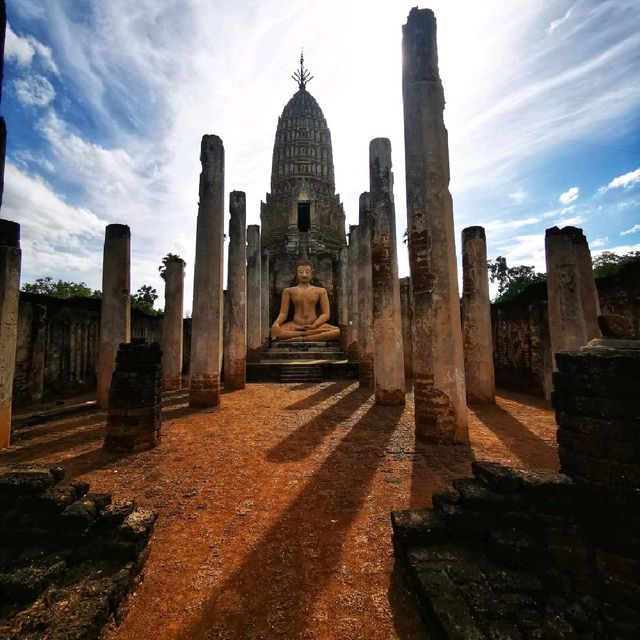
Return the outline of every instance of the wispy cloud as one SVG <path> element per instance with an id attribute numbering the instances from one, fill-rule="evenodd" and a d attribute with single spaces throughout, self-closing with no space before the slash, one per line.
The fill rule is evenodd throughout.
<path id="1" fill-rule="evenodd" d="M 568 205 L 577 200 L 579 196 L 579 188 L 574 186 L 570 188 L 565 192 L 560 195 L 558 199 L 561 204 Z"/>
<path id="2" fill-rule="evenodd" d="M 488 222 L 483 225 L 487 232 L 493 232 L 493 233 L 517 229 L 535 224 L 541 221 L 541 218 L 537 217 L 530 217 L 523 219 L 516 219 L 494 220 Z"/>
<path id="3" fill-rule="evenodd" d="M 640 183 L 640 166 L 639 168 L 614 178 L 605 186 L 599 188 L 597 193 L 603 194 L 610 190 L 620 188 L 629 189 Z"/>
<path id="4" fill-rule="evenodd" d="M 15 60 L 19 66 L 24 67 L 30 66 L 37 55 L 44 69 L 58 75 L 59 71 L 53 57 L 51 48 L 46 46 L 32 36 L 20 37 L 12 30 L 11 25 L 7 22 L 5 41 L 5 56 L 7 60 Z"/>
<path id="5" fill-rule="evenodd" d="M 621 236 L 633 234 L 640 232 L 640 224 L 635 224 L 630 228 L 625 230 L 620 233 Z"/>
<path id="6" fill-rule="evenodd" d="M 14 81 L 14 88 L 19 101 L 25 105 L 41 107 L 47 106 L 54 98 L 56 94 L 52 84 L 43 76 L 36 73 L 32 73 L 23 78 L 18 79 Z"/>
<path id="7" fill-rule="evenodd" d="M 551 22 L 547 30 L 547 34 L 550 35 L 557 29 L 569 20 L 574 7 L 570 7 L 562 17 Z"/>
<path id="8" fill-rule="evenodd" d="M 527 193 L 520 187 L 514 192 L 507 195 L 515 204 L 519 205 L 523 203 L 527 198 Z"/>
<path id="9" fill-rule="evenodd" d="M 604 247 L 608 244 L 609 240 L 608 236 L 603 238 L 597 238 L 593 241 L 590 243 L 590 247 L 593 248 Z"/>

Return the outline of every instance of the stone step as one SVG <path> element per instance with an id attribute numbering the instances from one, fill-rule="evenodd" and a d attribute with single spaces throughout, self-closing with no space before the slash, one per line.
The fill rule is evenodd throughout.
<path id="1" fill-rule="evenodd" d="M 271 349 L 283 350 L 300 351 L 312 350 L 315 351 L 323 350 L 338 351 L 340 350 L 340 346 L 338 342 L 329 342 L 325 341 L 311 342 L 281 342 L 273 341 L 271 344 Z"/>
<path id="2" fill-rule="evenodd" d="M 262 360 L 273 360 L 294 359 L 303 360 L 307 359 L 316 360 L 345 360 L 347 355 L 339 351 L 296 351 L 270 350 L 262 354 Z"/>

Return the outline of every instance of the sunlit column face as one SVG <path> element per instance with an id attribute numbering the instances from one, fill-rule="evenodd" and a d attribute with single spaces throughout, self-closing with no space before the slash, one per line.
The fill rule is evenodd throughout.
<path id="1" fill-rule="evenodd" d="M 302 284 L 307 284 L 311 282 L 311 278 L 312 270 L 310 266 L 305 265 L 301 265 L 297 267 L 297 272 L 298 282 Z"/>

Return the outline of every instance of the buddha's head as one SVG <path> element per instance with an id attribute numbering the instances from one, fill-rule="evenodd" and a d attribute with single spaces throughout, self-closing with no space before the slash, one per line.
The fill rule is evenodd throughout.
<path id="1" fill-rule="evenodd" d="M 298 264 L 297 269 L 297 280 L 299 284 L 310 284 L 312 280 L 313 275 L 313 271 L 311 263 L 307 261 L 303 261 Z"/>

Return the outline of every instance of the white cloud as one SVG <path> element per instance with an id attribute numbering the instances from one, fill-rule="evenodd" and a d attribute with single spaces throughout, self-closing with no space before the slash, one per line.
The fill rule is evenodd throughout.
<path id="1" fill-rule="evenodd" d="M 54 89 L 50 82 L 43 76 L 36 73 L 32 73 L 23 78 L 18 79 L 14 81 L 14 86 L 16 94 L 20 102 L 26 105 L 42 107 L 47 106 L 54 98 L 56 94 Z"/>
<path id="2" fill-rule="evenodd" d="M 486 231 L 496 233 L 496 232 L 507 231 L 531 225 L 540 222 L 541 218 L 537 217 L 530 217 L 525 219 L 515 220 L 517 219 L 501 220 L 493 220 L 488 222 L 483 225 Z"/>
<path id="3" fill-rule="evenodd" d="M 101 288 L 101 265 L 102 239 L 106 222 L 84 207 L 74 207 L 63 201 L 43 179 L 27 175 L 8 161 L 5 171 L 5 189 L 3 203 L 3 216 L 21 224 L 21 244 L 23 251 L 23 281 L 32 281 L 36 278 L 46 275 L 75 280 L 84 280 L 94 288 Z"/>
<path id="4" fill-rule="evenodd" d="M 549 222 L 550 226 L 559 226 L 557 227 L 573 226 L 584 223 L 584 217 L 580 215 L 576 215 L 571 217 L 561 217 L 557 219 L 550 223 Z"/>
<path id="5" fill-rule="evenodd" d="M 570 7 L 564 15 L 564 16 L 551 22 L 547 30 L 547 34 L 550 35 L 559 27 L 567 21 L 570 17 L 574 7 Z"/>
<path id="6" fill-rule="evenodd" d="M 602 194 L 612 189 L 622 188 L 629 189 L 638 184 L 640 184 L 640 168 L 622 175 L 615 178 L 608 183 L 609 184 L 598 189 L 598 193 Z"/>
<path id="7" fill-rule="evenodd" d="M 640 251 L 640 243 L 633 245 L 621 245 L 613 247 L 609 247 L 605 249 L 600 249 L 592 252 L 592 256 L 594 257 L 599 255 L 605 251 L 614 253 L 618 255 L 623 255 L 627 254 L 631 252 L 635 252 Z"/>
<path id="8" fill-rule="evenodd" d="M 609 242 L 609 238 L 607 237 L 603 237 L 605 238 L 598 238 L 589 244 L 591 248 L 605 247 L 608 243 Z"/>
<path id="9" fill-rule="evenodd" d="M 621 236 L 633 234 L 640 232 L 640 224 L 635 224 L 635 225 L 628 229 L 621 232 L 620 234 Z"/>
<path id="10" fill-rule="evenodd" d="M 514 192 L 509 194 L 509 198 L 514 201 L 514 203 L 518 205 L 523 203 L 527 198 L 527 194 L 521 187 L 517 187 L 519 188 Z"/>
<path id="11" fill-rule="evenodd" d="M 5 45 L 5 56 L 7 60 L 13 59 L 21 67 L 27 67 L 31 65 L 35 56 L 37 55 L 44 68 L 58 76 L 59 71 L 53 57 L 51 48 L 46 46 L 32 36 L 20 37 L 12 30 L 11 25 L 7 22 Z"/>
<path id="12" fill-rule="evenodd" d="M 578 199 L 579 195 L 579 187 L 570 187 L 567 191 L 562 193 L 559 197 L 559 202 L 565 205 L 568 205 Z"/>

